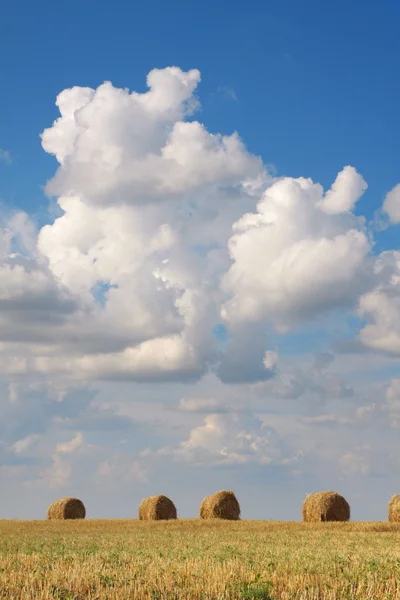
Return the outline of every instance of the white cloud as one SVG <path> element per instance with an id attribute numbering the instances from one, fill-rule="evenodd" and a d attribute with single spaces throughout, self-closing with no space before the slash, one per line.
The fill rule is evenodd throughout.
<path id="1" fill-rule="evenodd" d="M 51 467 L 43 470 L 40 478 L 42 483 L 47 484 L 49 488 L 57 488 L 65 486 L 69 483 L 71 477 L 72 471 L 72 466 L 66 461 L 58 454 L 54 454 Z"/>
<path id="2" fill-rule="evenodd" d="M 238 98 L 234 89 L 230 87 L 226 86 L 218 86 L 217 91 L 218 94 L 227 99 L 233 101 L 237 101 Z"/>
<path id="3" fill-rule="evenodd" d="M 181 398 L 179 402 L 179 409 L 183 411 L 192 412 L 201 412 L 205 411 L 209 412 L 221 408 L 221 403 L 217 399 L 213 398 Z"/>
<path id="4" fill-rule="evenodd" d="M 330 399 L 351 398 L 354 394 L 354 390 L 339 373 L 329 370 L 336 356 L 328 353 L 317 354 L 311 364 L 300 366 L 298 359 L 292 367 L 280 361 L 278 356 L 273 351 L 271 359 L 275 361 L 275 376 L 267 381 L 256 383 L 253 387 L 256 394 L 260 397 L 272 395 L 277 398 L 290 399 L 307 398 L 313 410 L 318 406 L 325 403 Z M 311 363 L 309 358 L 307 362 Z"/>
<path id="5" fill-rule="evenodd" d="M 14 382 L 10 382 L 9 385 L 9 399 L 10 403 L 15 403 L 18 399 L 18 392 L 16 384 Z"/>
<path id="6" fill-rule="evenodd" d="M 68 442 L 57 444 L 56 449 L 56 453 L 65 454 L 69 454 L 73 452 L 82 445 L 84 439 L 82 434 L 83 433 L 79 432 Z"/>
<path id="7" fill-rule="evenodd" d="M 347 475 L 352 476 L 362 474 L 360 475 L 365 475 L 369 474 L 370 470 L 370 466 L 367 458 L 363 452 L 358 451 L 354 452 L 348 452 L 343 454 L 340 459 L 340 464 L 346 474 Z M 366 450 L 370 449 L 367 445 Z"/>
<path id="8" fill-rule="evenodd" d="M 376 495 L 375 475 L 380 474 L 380 494 L 390 496 L 390 485 L 395 485 L 398 435 L 398 383 L 396 378 L 387 386 L 387 362 L 381 361 L 378 375 L 373 378 L 383 381 L 372 385 L 363 372 L 353 398 L 326 396 L 324 408 L 310 404 L 311 389 L 326 378 L 336 376 L 347 381 L 356 369 L 360 356 L 333 357 L 329 355 L 293 357 L 282 355 L 279 359 L 276 381 L 283 374 L 292 372 L 292 363 L 300 365 L 308 388 L 294 403 L 284 402 L 271 391 L 273 380 L 255 385 L 224 385 L 213 375 L 194 384 L 164 383 L 161 387 L 155 384 L 109 383 L 94 385 L 90 394 L 67 392 L 63 398 L 58 398 L 64 382 L 47 397 L 43 386 L 18 383 L 19 398 L 16 403 L 9 404 L 7 385 L 0 389 L 1 438 L 7 440 L 8 447 L 40 432 L 40 438 L 23 452 L 6 454 L 4 445 L 0 445 L 4 478 L 12 477 L 12 493 L 4 489 L 2 505 L 5 517 L 43 518 L 44 507 L 57 495 L 75 494 L 83 499 L 91 517 L 132 517 L 141 498 L 154 493 L 165 493 L 177 502 L 181 516 L 195 516 L 201 495 L 226 486 L 235 490 L 248 517 L 265 518 L 265 506 L 258 498 L 270 497 L 269 518 L 298 518 L 298 509 L 309 485 L 322 490 L 327 484 L 345 495 L 353 490 L 352 478 L 371 490 L 373 506 L 369 515 L 363 501 L 350 498 L 354 518 L 380 518 L 382 502 Z M 282 506 L 275 490 L 283 487 L 291 492 L 292 501 Z M 15 503 L 29 484 L 30 504 Z M 222 412 L 216 416 L 207 400 L 213 400 Z M 196 469 L 195 483 L 189 489 L 186 483 Z M 97 446 L 89 446 L 90 432 L 94 432 Z M 346 366 L 345 376 L 338 365 L 341 361 Z M 77 431 L 85 435 L 78 446 Z M 70 452 L 56 451 L 65 445 Z M 254 485 L 258 486 L 259 495 L 255 493 Z M 359 410 L 362 402 L 364 418 Z M 178 398 L 187 400 L 178 405 Z"/>
<path id="9" fill-rule="evenodd" d="M 374 349 L 396 354 L 400 354 L 400 298 L 394 300 L 389 298 L 385 294 L 377 292 L 373 292 L 361 297 L 360 302 L 360 314 L 365 316 L 373 322 L 365 326 L 360 333 L 360 340 L 367 346 Z"/>
<path id="10" fill-rule="evenodd" d="M 17 454 L 25 453 L 32 445 L 33 444 L 39 440 L 39 435 L 35 434 L 32 434 L 21 440 L 16 441 L 12 446 L 13 451 Z"/>
<path id="11" fill-rule="evenodd" d="M 263 361 L 264 367 L 268 370 L 274 369 L 277 366 L 278 362 L 278 355 L 276 352 L 272 351 L 266 351 L 264 355 L 264 359 Z"/>
<path id="12" fill-rule="evenodd" d="M 201 73 L 173 67 L 149 72 L 147 80 L 149 90 L 144 93 L 128 92 L 107 82 L 96 89 L 75 87 L 64 91 L 56 98 L 61 117 L 41 135 L 44 150 L 55 155 L 60 165 L 47 190 L 57 194 L 61 214 L 39 231 L 22 211 L 8 216 L 0 233 L 0 370 L 16 382 L 33 374 L 47 380 L 57 377 L 78 382 L 93 380 L 192 381 L 212 370 L 227 384 L 246 384 L 269 380 L 268 388 L 278 397 L 299 397 L 308 392 L 343 398 L 352 393 L 335 374 L 311 375 L 301 370 L 281 371 L 277 355 L 268 344 L 274 327 L 281 332 L 343 306 L 350 313 L 360 300 L 360 311 L 370 320 L 359 336 L 365 346 L 396 352 L 397 308 L 394 286 L 395 260 L 370 256 L 373 241 L 363 219 L 351 212 L 367 185 L 354 168 L 346 165 L 325 195 L 321 186 L 305 178 L 272 180 L 259 158 L 249 153 L 237 133 L 227 136 L 209 132 L 200 121 L 186 119 L 200 106 L 195 94 Z M 228 330 L 224 341 L 213 333 L 221 323 L 221 313 Z M 382 293 L 387 302 L 376 309 L 366 300 Z M 193 402 L 180 409 L 189 413 Z M 386 263 L 379 272 L 379 259 Z"/>
<path id="13" fill-rule="evenodd" d="M 222 315 L 228 323 L 241 321 L 246 322 L 272 321 L 280 331 L 285 331 L 305 319 L 309 319 L 323 312 L 342 306 L 351 306 L 366 286 L 366 261 L 371 245 L 364 230 L 363 221 L 347 212 L 359 195 L 363 184 L 354 169 L 340 173 L 330 194 L 324 197 L 322 187 L 308 179 L 298 179 L 284 178 L 267 189 L 257 207 L 257 213 L 247 213 L 233 225 L 234 233 L 229 242 L 232 265 L 223 280 L 224 290 L 233 297 L 224 304 Z"/>
<path id="14" fill-rule="evenodd" d="M 148 478 L 145 470 L 138 461 L 134 461 L 131 465 L 129 471 L 129 475 L 135 480 L 143 483 L 148 481 Z"/>
<path id="15" fill-rule="evenodd" d="M 38 232 L 25 214 L 19 213 L 10 218 L 2 236 L 0 327 L 5 346 L 0 361 L 3 372 L 20 374 L 34 372 L 48 377 L 54 372 L 67 378 L 161 380 L 197 378 L 209 369 L 216 369 L 223 382 L 252 382 L 275 377 L 276 368 L 266 335 L 271 324 L 283 330 L 339 306 L 351 307 L 375 282 L 368 256 L 371 245 L 362 220 L 349 213 L 367 185 L 353 167 L 345 167 L 325 196 L 321 187 L 310 180 L 285 178 L 272 184 L 259 158 L 249 154 L 236 133 L 228 137 L 210 133 L 200 122 L 184 120 L 199 104 L 194 94 L 201 77 L 197 70 L 184 72 L 175 67 L 151 72 L 148 77 L 149 91 L 143 94 L 118 89 L 107 83 L 94 90 L 76 87 L 62 92 L 56 100 L 62 116 L 42 136 L 44 149 L 56 155 L 61 166 L 48 188 L 60 195 L 58 202 L 63 214 Z M 229 341 L 223 348 L 212 332 L 220 320 L 221 305 L 229 327 Z M 20 253 L 11 253 L 11 243 L 21 245 Z"/>
<path id="16" fill-rule="evenodd" d="M 79 377 L 127 377 L 143 379 L 199 376 L 216 358 L 216 342 L 211 330 L 218 322 L 220 301 L 219 276 L 229 260 L 226 245 L 232 221 L 243 213 L 243 208 L 254 205 L 254 195 L 264 188 L 268 179 L 260 159 L 249 154 L 236 133 L 230 136 L 209 133 L 201 123 L 182 120 L 199 105 L 193 94 L 200 79 L 200 72 L 170 68 L 151 72 L 148 78 L 149 92 L 138 94 L 116 89 L 109 82 L 95 90 L 76 88 L 62 92 L 56 100 L 62 116 L 42 136 L 44 149 L 55 154 L 61 164 L 48 190 L 61 194 L 58 202 L 64 214 L 38 232 L 38 247 L 56 282 L 82 303 L 57 335 L 70 356 L 62 357 L 58 349 L 31 362 L 32 368 L 44 373 L 63 371 Z M 102 294 L 101 306 L 95 294 Z M 167 197 L 175 199 L 160 204 Z"/>
<path id="17" fill-rule="evenodd" d="M 110 462 L 106 460 L 107 461 L 103 461 L 98 465 L 97 472 L 100 476 L 106 476 L 113 472 L 114 468 L 114 467 Z"/>
<path id="18" fill-rule="evenodd" d="M 60 357 L 40 357 L 32 360 L 33 370 L 44 374 L 59 373 L 80 379 L 124 379 L 132 377 L 139 380 L 173 379 L 177 373 L 182 380 L 186 377 L 192 378 L 200 376 L 202 371 L 197 361 L 195 350 L 180 336 L 158 338 L 141 343 L 137 347 L 127 348 L 121 352 L 84 355 L 76 358 L 67 359 Z"/>
<path id="19" fill-rule="evenodd" d="M 114 478 L 121 481 L 121 479 L 127 481 L 127 482 L 134 481 L 141 483 L 146 483 L 148 479 L 146 471 L 138 460 L 133 461 L 128 461 L 126 457 L 119 455 L 115 455 L 112 460 L 105 460 L 100 463 L 99 464 L 96 470 L 96 474 L 103 478 Z"/>
<path id="20" fill-rule="evenodd" d="M 329 214 L 338 214 L 344 212 L 351 211 L 356 203 L 368 187 L 362 176 L 358 173 L 354 167 L 346 166 L 338 175 L 330 190 L 325 195 L 319 204 L 323 211 Z"/>
<path id="21" fill-rule="evenodd" d="M 387 413 L 390 425 L 395 428 L 400 428 L 400 378 L 396 378 L 391 380 L 387 390 L 386 397 L 386 401 L 383 408 Z"/>
<path id="22" fill-rule="evenodd" d="M 400 222 L 400 184 L 398 184 L 387 194 L 384 200 L 383 205 L 383 211 L 387 213 L 392 223 L 396 224 Z"/>
<path id="23" fill-rule="evenodd" d="M 230 325 L 229 333 L 230 338 L 224 350 L 221 354 L 217 370 L 218 377 L 225 383 L 249 383 L 271 379 L 276 374 L 276 365 L 271 363 L 272 357 L 271 351 L 265 351 L 268 340 L 265 328 L 258 323 L 245 324 L 241 323 L 237 325 L 234 323 Z M 270 359 L 265 361 L 267 355 Z"/>
<path id="24" fill-rule="evenodd" d="M 368 322 L 360 331 L 359 338 L 364 345 L 375 350 L 395 354 L 400 354 L 400 252 L 385 252 L 377 262 L 375 269 L 382 282 L 371 291 L 361 296 L 359 302 L 358 314 Z"/>
<path id="25" fill-rule="evenodd" d="M 12 161 L 10 152 L 1 148 L 0 149 L 0 163 L 3 163 L 7 165 L 10 165 Z"/>
<path id="26" fill-rule="evenodd" d="M 85 458 L 84 454 L 90 447 L 84 444 L 84 437 L 81 432 L 77 432 L 75 436 L 67 442 L 57 444 L 51 456 L 51 465 L 48 467 L 39 471 L 38 477 L 34 482 L 51 488 L 60 488 L 69 485 L 74 474 L 79 467 L 79 461 Z"/>
<path id="27" fill-rule="evenodd" d="M 196 70 L 185 72 L 175 67 L 160 70 L 156 69 L 150 72 L 147 80 L 150 90 L 143 94 L 115 88 L 108 81 L 95 90 L 76 88 L 62 92 L 56 99 L 62 116 L 42 134 L 43 147 L 48 152 L 55 154 L 61 165 L 56 175 L 48 185 L 49 192 L 59 195 L 75 195 L 79 192 L 87 201 L 106 205 L 122 203 L 137 204 L 182 195 L 211 184 L 222 185 L 240 184 L 241 180 L 250 174 L 257 175 L 262 167 L 261 162 L 248 154 L 236 133 L 230 136 L 211 135 L 198 121 L 184 122 L 183 118 L 198 106 L 193 94 L 200 80 L 200 73 Z"/>
<path id="28" fill-rule="evenodd" d="M 202 425 L 194 427 L 190 432 L 188 439 L 182 442 L 177 447 L 164 447 L 156 452 L 156 456 L 172 456 L 176 459 L 190 462 L 199 465 L 227 465 L 232 464 L 241 465 L 252 463 L 264 465 L 277 464 L 290 464 L 300 457 L 295 453 L 291 456 L 284 443 L 279 438 L 274 430 L 261 422 L 258 418 L 232 413 L 227 415 L 217 414 L 211 414 L 206 416 Z"/>

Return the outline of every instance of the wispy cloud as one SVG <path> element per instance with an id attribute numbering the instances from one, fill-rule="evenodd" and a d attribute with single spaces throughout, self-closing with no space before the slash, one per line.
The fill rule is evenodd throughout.
<path id="1" fill-rule="evenodd" d="M 217 89 L 217 93 L 229 100 L 236 101 L 238 100 L 236 93 L 234 89 L 226 86 L 219 86 Z"/>
<path id="2" fill-rule="evenodd" d="M 63 454 L 68 454 L 73 452 L 82 444 L 83 440 L 83 436 L 81 432 L 78 432 L 75 437 L 68 442 L 59 444 L 57 444 L 56 448 L 56 452 Z"/>
<path id="3" fill-rule="evenodd" d="M 7 165 L 10 165 L 12 161 L 10 152 L 1 148 L 0 149 L 0 163 L 3 163 Z"/>

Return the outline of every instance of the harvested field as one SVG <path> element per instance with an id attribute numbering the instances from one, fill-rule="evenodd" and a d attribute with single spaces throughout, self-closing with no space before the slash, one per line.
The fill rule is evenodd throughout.
<path id="1" fill-rule="evenodd" d="M 157 600 L 272 600 L 390 600 L 400 599 L 400 523 L 319 523 L 201 520 L 140 521 L 136 520 L 89 520 L 68 521 L 0 521 L 0 599 L 119 600 L 124 599 Z"/>

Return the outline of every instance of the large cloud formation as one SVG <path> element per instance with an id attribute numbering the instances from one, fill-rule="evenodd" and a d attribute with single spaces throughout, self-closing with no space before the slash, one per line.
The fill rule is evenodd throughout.
<path id="1" fill-rule="evenodd" d="M 192 118 L 200 103 L 196 95 L 201 73 L 172 67 L 149 72 L 147 93 L 138 93 L 116 88 L 109 81 L 95 89 L 76 87 L 62 91 L 56 100 L 61 116 L 42 135 L 43 148 L 56 157 L 60 167 L 47 185 L 47 192 L 57 196 L 61 214 L 38 232 L 23 212 L 7 217 L 0 236 L 0 332 L 3 342 L 0 351 L 0 368 L 4 374 L 20 378 L 30 373 L 76 379 L 188 380 L 198 378 L 210 369 L 216 371 L 224 382 L 254 382 L 273 377 L 276 369 L 266 358 L 269 331 L 285 332 L 338 308 L 360 315 L 368 321 L 358 337 L 363 345 L 386 352 L 400 353 L 398 278 L 399 260 L 393 251 L 374 257 L 372 235 L 363 219 L 352 211 L 368 185 L 353 167 L 345 166 L 328 192 L 308 178 L 271 178 L 260 158 L 250 154 L 237 133 L 225 136 L 208 132 L 205 126 Z M 397 192 L 392 192 L 383 207 L 396 222 Z"/>
<path id="2" fill-rule="evenodd" d="M 229 242 L 229 250 L 233 263 L 223 280 L 224 289 L 233 296 L 223 308 L 223 314 L 228 321 L 246 320 L 250 322 L 271 319 L 284 330 L 304 319 L 335 307 L 352 303 L 368 284 L 367 257 L 372 246 L 364 229 L 364 223 L 350 212 L 366 186 L 359 174 L 351 167 L 346 167 L 339 175 L 332 188 L 324 196 L 322 187 L 308 179 L 283 178 L 267 189 L 257 205 L 257 213 L 244 214 L 233 226 L 234 233 Z"/>
<path id="3" fill-rule="evenodd" d="M 190 114 L 197 105 L 193 94 L 200 80 L 199 70 L 192 70 L 185 73 L 173 66 L 162 70 L 155 69 L 148 74 L 147 83 L 150 89 L 147 93 L 140 94 L 114 88 L 108 81 L 95 90 L 75 87 L 60 94 L 56 100 L 62 116 L 42 134 L 43 148 L 54 155 L 61 165 L 55 177 L 48 185 L 49 191 L 58 195 L 80 194 L 88 202 L 113 206 L 124 201 L 130 204 L 138 204 L 175 197 L 181 197 L 207 185 L 217 184 L 230 186 L 259 171 L 261 161 L 247 154 L 237 134 L 229 136 L 212 135 L 197 121 L 185 122 L 181 119 Z"/>

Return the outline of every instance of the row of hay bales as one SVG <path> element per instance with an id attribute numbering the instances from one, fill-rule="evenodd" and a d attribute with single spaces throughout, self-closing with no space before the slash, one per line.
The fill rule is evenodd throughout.
<path id="1" fill-rule="evenodd" d="M 350 519 L 350 506 L 343 496 L 335 492 L 329 491 L 321 491 L 307 496 L 302 505 L 302 517 L 304 522 L 347 521 Z M 240 520 L 240 506 L 233 491 L 222 490 L 214 494 L 206 497 L 201 502 L 199 513 L 200 519 L 215 519 Z M 163 494 L 146 498 L 140 503 L 138 514 L 139 520 L 168 520 L 177 518 L 177 511 L 173 502 Z M 86 510 L 82 501 L 76 498 L 63 498 L 54 502 L 48 509 L 48 519 L 52 520 L 79 519 L 84 519 L 86 515 Z M 391 498 L 388 508 L 388 520 L 394 522 L 400 522 L 400 495 L 396 495 Z"/>
<path id="2" fill-rule="evenodd" d="M 199 515 L 201 519 L 210 519 L 215 518 L 233 520 L 238 520 L 240 517 L 240 506 L 233 492 L 231 491 L 223 490 L 204 498 L 200 506 Z M 138 514 L 139 520 L 164 520 L 177 519 L 177 511 L 175 505 L 169 498 L 164 495 L 159 495 L 146 498 L 140 503 Z M 82 501 L 76 498 L 63 498 L 56 501 L 48 508 L 48 520 L 84 519 L 86 515 L 86 510 Z"/>

